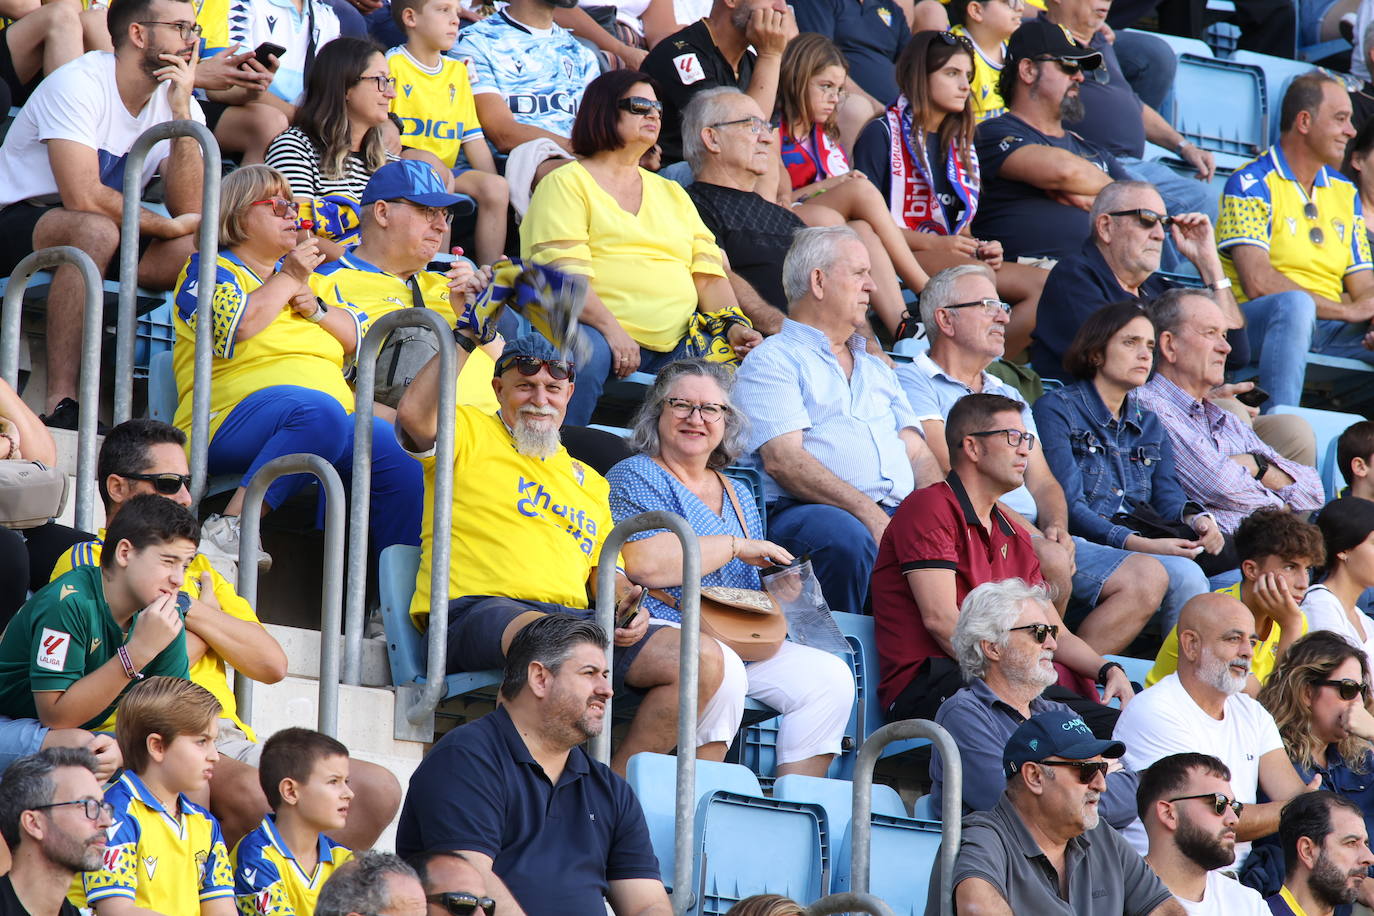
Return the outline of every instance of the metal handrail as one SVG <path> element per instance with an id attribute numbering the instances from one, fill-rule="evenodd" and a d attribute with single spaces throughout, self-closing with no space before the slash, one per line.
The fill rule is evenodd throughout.
<path id="1" fill-rule="evenodd" d="M 866 895 L 870 885 L 873 769 L 884 748 L 893 741 L 928 738 L 943 757 L 945 772 L 942 799 L 943 810 L 948 815 L 942 822 L 942 842 L 938 864 L 941 893 L 939 916 L 953 916 L 951 885 L 960 838 L 961 821 L 954 814 L 962 809 L 962 766 L 958 747 L 949 733 L 933 721 L 924 719 L 910 719 L 887 724 L 873 732 L 861 747 L 856 757 L 853 779 L 853 808 L 851 834 L 851 891 Z"/>
<path id="2" fill-rule="evenodd" d="M 356 348 L 354 439 L 349 526 L 348 581 L 345 615 L 343 684 L 355 685 L 360 682 L 363 628 L 365 612 L 373 441 L 373 406 L 377 357 L 384 342 L 393 331 L 402 327 L 428 327 L 434 335 L 438 346 L 439 377 L 430 553 L 430 612 L 427 634 L 426 682 L 405 709 L 405 718 L 412 726 L 421 727 L 430 721 L 445 692 L 450 554 L 457 377 L 457 350 L 450 327 L 438 313 L 428 308 L 403 308 L 376 319 Z"/>
<path id="3" fill-rule="evenodd" d="M 312 473 L 323 487 L 326 509 L 321 611 L 318 730 L 332 738 L 338 735 L 338 705 L 343 586 L 341 572 L 343 558 L 346 505 L 344 488 L 337 470 L 320 455 L 298 453 L 278 457 L 264 464 L 253 476 L 247 489 L 240 518 L 240 545 L 237 592 L 254 608 L 257 602 L 257 550 L 262 506 L 268 487 L 280 477 L 301 473 Z M 253 680 L 236 671 L 235 694 L 239 718 L 250 724 Z"/>
<path id="4" fill-rule="evenodd" d="M 99 270 L 87 253 L 72 246 L 57 246 L 32 252 L 20 261 L 11 274 L 0 308 L 0 375 L 17 391 L 20 324 L 23 294 L 35 273 L 63 265 L 74 266 L 81 276 L 85 290 L 80 363 L 76 498 L 74 522 L 78 530 L 95 531 L 96 470 L 103 299 L 103 284 Z"/>
<path id="5" fill-rule="evenodd" d="M 614 629 L 616 559 L 629 536 L 644 531 L 667 529 L 677 536 L 682 545 L 683 560 L 679 660 L 679 707 L 678 714 L 673 911 L 678 916 L 686 913 L 693 903 L 692 878 L 692 848 L 694 840 L 695 798 L 695 755 L 698 714 L 698 679 L 700 632 L 700 550 L 698 537 L 683 517 L 666 510 L 642 513 L 622 521 L 614 527 L 603 543 L 598 556 L 596 618 L 609 637 Z M 611 699 L 607 699 L 605 713 L 606 727 L 592 741 L 593 758 L 609 764 Z"/>
<path id="6" fill-rule="evenodd" d="M 881 899 L 866 893 L 847 892 L 832 894 L 818 900 L 805 910 L 806 916 L 829 916 L 833 914 L 860 912 L 868 913 L 874 916 L 895 916 L 894 911 Z"/>
<path id="7" fill-rule="evenodd" d="M 135 344 L 137 284 L 143 164 L 154 145 L 163 140 L 188 136 L 200 143 L 203 161 L 201 219 L 197 235 L 197 249 L 200 254 L 197 281 L 197 317 L 192 398 L 193 409 L 190 448 L 191 493 L 194 508 L 204 495 L 207 479 L 213 319 L 210 313 L 217 266 L 221 163 L 219 144 L 206 126 L 190 119 L 160 123 L 141 134 L 130 150 L 125 163 L 120 244 L 120 285 L 117 311 L 113 418 L 116 425 L 132 417 L 132 387 Z"/>

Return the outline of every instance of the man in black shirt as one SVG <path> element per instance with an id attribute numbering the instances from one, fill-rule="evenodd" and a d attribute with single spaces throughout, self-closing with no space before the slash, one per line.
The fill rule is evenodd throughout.
<path id="1" fill-rule="evenodd" d="M 78 910 L 64 898 L 75 873 L 102 869 L 107 827 L 112 824 L 112 809 L 105 803 L 95 774 L 97 762 L 89 750 L 57 746 L 13 762 L 0 781 L 0 833 L 11 852 L 12 868 L 0 881 L 0 916 L 78 916 Z"/>

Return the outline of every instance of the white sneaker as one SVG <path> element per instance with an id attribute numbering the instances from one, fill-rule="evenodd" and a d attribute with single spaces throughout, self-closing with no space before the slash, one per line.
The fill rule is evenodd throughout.
<path id="1" fill-rule="evenodd" d="M 240 543 L 240 518 L 231 516 L 211 515 L 203 525 L 199 552 L 207 558 L 215 569 L 230 582 L 236 582 Z M 259 573 L 271 569 L 272 557 L 263 550 L 259 541 L 257 552 Z"/>

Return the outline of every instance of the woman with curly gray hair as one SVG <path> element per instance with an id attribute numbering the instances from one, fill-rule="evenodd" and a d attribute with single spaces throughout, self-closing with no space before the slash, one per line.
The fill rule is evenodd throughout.
<path id="1" fill-rule="evenodd" d="M 719 474 L 742 452 L 744 416 L 730 404 L 731 373 L 720 364 L 699 360 L 680 360 L 663 367 L 635 419 L 631 442 L 638 454 L 619 463 L 608 474 L 611 507 L 616 522 L 647 511 L 670 511 L 682 516 L 698 535 L 703 585 L 760 590 L 759 567 L 791 563 L 794 557 L 783 547 L 763 539 L 763 524 L 748 488 Z M 834 655 L 787 641 L 773 657 L 745 665 L 735 653 L 722 644 L 726 673 L 718 695 L 738 695 L 741 711 L 746 693 L 783 713 L 777 741 L 777 772 L 824 776 L 834 754 L 838 753 L 854 699 L 854 682 L 848 666 Z M 633 582 L 680 597 L 682 558 L 679 540 L 665 529 L 633 535 L 622 550 L 627 574 Z M 650 596 L 644 602 L 651 615 L 672 624 L 681 623 L 677 609 Z M 699 747 L 698 757 L 727 750 L 723 734 L 713 747 Z"/>

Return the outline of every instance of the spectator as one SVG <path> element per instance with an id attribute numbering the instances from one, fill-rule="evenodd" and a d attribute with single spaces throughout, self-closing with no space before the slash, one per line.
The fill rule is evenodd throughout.
<path id="1" fill-rule="evenodd" d="M 899 89 L 893 76 L 893 65 L 902 49 L 912 37 L 912 32 L 900 6 L 895 3 L 882 2 L 857 5 L 836 0 L 806 0 L 796 5 L 797 25 L 801 31 L 818 33 L 835 42 L 848 61 L 850 72 L 844 83 L 854 102 L 863 102 L 870 117 L 879 114 L 898 97 Z"/>
<path id="2" fill-rule="evenodd" d="M 867 301 L 873 288 L 867 253 L 857 235 L 844 226 L 797 231 L 783 266 L 783 287 L 791 305 L 781 331 L 763 342 L 739 368 L 735 393 L 739 407 L 751 421 L 747 447 L 764 470 L 770 536 L 790 552 L 809 555 L 826 599 L 834 609 L 858 612 L 863 608 L 878 542 L 898 504 L 917 486 L 936 482 L 940 471 L 921 435 L 918 422 L 891 369 L 865 351 L 865 339 L 856 332 L 865 326 Z"/>
<path id="3" fill-rule="evenodd" d="M 282 59 L 295 49 L 298 61 L 303 59 L 303 46 L 297 46 L 295 37 L 285 34 L 289 30 L 303 31 L 308 17 L 285 14 L 290 5 L 267 4 L 281 30 L 268 29 L 265 23 L 259 25 L 265 40 L 289 49 L 281 55 L 266 55 L 263 62 L 256 59 L 257 43 L 249 43 L 253 36 L 244 32 L 255 17 L 253 5 L 235 0 L 197 5 L 196 17 L 201 43 L 201 57 L 196 70 L 196 85 L 207 125 L 224 151 L 236 153 L 240 164 L 262 163 L 269 143 L 288 126 L 300 85 L 297 71 L 295 94 L 285 101 L 271 92 Z M 232 30 L 238 40 L 229 37 Z"/>
<path id="4" fill-rule="evenodd" d="M 969 86 L 975 54 L 967 39 L 940 32 L 920 32 L 913 38 L 897 61 L 896 76 L 903 92 L 882 116 L 865 127 L 855 146 L 855 163 L 883 195 L 893 219 L 923 267 L 933 273 L 954 266 L 982 263 L 995 270 L 999 296 L 1013 303 L 1012 317 L 1007 329 L 1007 353 L 1018 354 L 1025 348 L 1035 323 L 1038 298 L 1046 276 L 1040 268 L 1003 262 L 1001 242 L 974 238 L 970 226 L 977 211 L 981 185 L 977 154 L 974 148 L 974 118 Z"/>
<path id="5" fill-rule="evenodd" d="M 974 75 L 969 84 L 972 110 L 977 121 L 998 117 L 1007 111 L 998 87 L 1000 75 L 1006 60 L 1007 42 L 1021 24 L 1027 2 L 1021 0 L 983 0 L 951 0 L 947 8 L 953 27 L 950 31 L 969 40 L 975 52 L 973 60 Z"/>
<path id="6" fill-rule="evenodd" d="M 1353 424 L 1339 436 L 1337 448 L 1337 464 L 1348 488 L 1345 495 L 1367 499 L 1374 499 L 1374 421 L 1365 420 Z"/>
<path id="7" fill-rule="evenodd" d="M 1374 52 L 1374 18 L 1365 23 L 1360 44 L 1353 49 L 1351 73 L 1364 79 L 1362 85 L 1357 89 L 1349 91 L 1349 95 L 1352 105 L 1352 125 L 1357 132 L 1364 133 L 1364 127 L 1374 116 L 1374 82 L 1369 71 L 1369 63 Z"/>
<path id="8" fill-rule="evenodd" d="M 615 915 L 666 916 L 671 912 L 640 805 L 625 781 L 578 746 L 603 730 L 604 701 L 611 696 L 605 632 L 593 622 L 552 613 L 523 628 L 511 642 L 496 711 L 447 733 L 423 760 L 413 776 L 397 834 L 397 848 L 404 856 L 423 850 L 457 850 L 482 873 L 499 913 L 601 913 L 608 900 Z M 451 779 L 454 772 L 466 774 L 460 783 Z"/>
<path id="9" fill-rule="evenodd" d="M 610 4 L 578 3 L 557 8 L 554 20 L 571 31 L 583 42 L 597 47 L 599 62 L 603 69 L 640 69 L 649 49 L 680 28 L 672 0 L 615 0 Z"/>
<path id="10" fill-rule="evenodd" d="M 1356 185 L 1361 214 L 1374 206 L 1374 127 L 1368 121 L 1347 145 L 1342 174 Z M 1369 237 L 1370 227 L 1366 221 L 1366 236 Z"/>
<path id="11" fill-rule="evenodd" d="M 976 135 L 978 157 L 982 168 L 982 198 L 971 228 L 978 237 L 1000 240 L 1004 258 L 1065 258 L 1076 252 L 1092 230 L 1087 212 L 1096 194 L 1112 181 L 1132 177 L 1111 154 L 1064 126 L 1083 109 L 1079 93 L 1086 71 L 1097 71 L 1102 65 L 1101 55 L 1070 40 L 1059 27 L 1041 18 L 1026 20 L 1010 40 L 999 85 L 1008 113 L 979 123 Z"/>
<path id="12" fill-rule="evenodd" d="M 1294 79 L 1284 94 L 1279 142 L 1227 180 L 1217 235 L 1228 277 L 1239 284 L 1238 297 L 1246 311 L 1252 346 L 1262 353 L 1264 341 L 1285 346 L 1300 358 L 1311 351 L 1374 361 L 1374 353 L 1364 344 L 1374 312 L 1374 269 L 1356 187 L 1337 172 L 1354 131 L 1350 125 L 1351 105 L 1342 83 L 1325 73 L 1314 71 Z M 1284 329 L 1271 332 L 1264 317 L 1248 309 L 1249 300 L 1287 292 Z"/>
<path id="13" fill-rule="evenodd" d="M 1331 502 L 1321 509 L 1316 521 L 1325 545 L 1325 575 L 1320 584 L 1310 587 L 1302 599 L 1301 607 L 1312 630 L 1329 630 L 1340 635 L 1370 658 L 1374 647 L 1374 623 L 1355 605 L 1363 593 L 1374 585 L 1374 502 L 1356 497 L 1344 497 Z"/>
<path id="14" fill-rule="evenodd" d="M 323 832 L 344 829 L 354 791 L 350 786 L 350 761 L 347 747 L 331 737 L 304 728 L 287 728 L 274 733 L 263 746 L 259 767 L 260 786 L 272 811 L 233 848 L 236 902 L 241 916 L 272 916 L 279 913 L 303 914 L 314 913 L 320 887 L 353 853 Z"/>
<path id="15" fill-rule="evenodd" d="M 1309 585 L 1311 567 L 1323 565 L 1325 554 L 1319 529 L 1285 509 L 1261 508 L 1242 520 L 1234 534 L 1235 555 L 1241 575 L 1240 581 L 1216 591 L 1239 601 L 1252 612 L 1254 630 L 1259 641 L 1254 646 L 1245 693 L 1255 698 L 1291 646 L 1308 631 L 1308 620 L 1299 606 Z M 1173 629 L 1167 634 L 1144 684 L 1149 688 L 1178 669 L 1178 628 Z"/>
<path id="16" fill-rule="evenodd" d="M 591 83 L 574 128 L 573 149 L 584 159 L 561 168 L 540 183 L 521 228 L 521 253 L 526 260 L 588 278 L 587 303 L 580 316 L 582 340 L 591 352 L 580 364 L 581 383 L 574 390 L 567 421 L 574 426 L 589 423 L 606 378 L 627 376 L 641 369 L 651 372 L 679 357 L 697 355 L 688 336 L 697 312 L 725 321 L 725 336 L 740 357 L 762 338 L 743 316 L 724 272 L 721 254 L 680 185 L 641 169 L 639 159 L 658 139 L 663 107 L 644 73 L 623 70 L 606 73 Z"/>
<path id="17" fill-rule="evenodd" d="M 1100 820 L 1099 805 L 1111 759 L 1120 758 L 1127 748 L 1119 741 L 1097 740 L 1084 722 L 1071 712 L 1052 711 L 1037 714 L 1020 725 L 1008 740 L 1002 758 L 1008 784 L 994 808 L 965 817 L 951 888 L 941 888 L 937 870 L 932 874 L 927 911 L 936 912 L 943 893 L 952 893 L 959 912 L 998 911 L 1021 913 L 1121 913 L 1182 916 L 1184 911 L 1159 879 L 1113 828 Z"/>
<path id="18" fill-rule="evenodd" d="M 761 894 L 742 899 L 728 911 L 726 916 L 804 916 L 805 911 L 801 905 L 789 898 L 774 894 Z"/>
<path id="19" fill-rule="evenodd" d="M 1002 748 L 1019 725 L 1037 714 L 1059 710 L 1077 716 L 1068 705 L 1049 698 L 1059 677 L 1053 661 L 1060 627 L 1046 588 L 1028 587 L 1019 579 L 983 583 L 964 599 L 951 641 L 965 684 L 940 706 L 934 720 L 948 730 L 960 749 L 963 801 L 960 816 L 994 808 L 1007 781 L 1001 763 Z M 1135 819 L 1136 773 L 1117 767 L 1108 772 L 1100 804 L 1105 821 L 1120 829 Z M 945 764 L 937 748 L 931 757 L 931 800 L 934 817 L 942 817 Z"/>
<path id="20" fill-rule="evenodd" d="M 392 14 L 408 36 L 406 43 L 387 52 L 388 65 L 404 89 L 393 98 L 390 109 L 402 119 L 402 140 L 416 149 L 433 154 L 449 172 L 445 185 L 449 191 L 470 196 L 478 206 L 474 248 L 478 263 L 491 264 L 502 256 L 505 246 L 509 190 L 504 178 L 499 175 L 476 111 L 467 66 L 446 54 L 454 46 L 459 24 L 456 0 L 400 0 L 392 5 Z M 460 153 L 467 160 L 465 165 L 457 164 Z"/>
<path id="21" fill-rule="evenodd" d="M 290 196 L 312 222 L 312 231 L 324 260 L 333 261 L 342 255 L 346 246 L 355 242 L 360 222 L 360 200 L 371 174 L 396 156 L 384 149 L 383 135 L 396 85 L 381 50 L 369 41 L 343 37 L 324 46 L 312 66 L 290 128 L 273 140 L 266 153 L 266 164 L 282 174 L 289 186 Z"/>
<path id="22" fill-rule="evenodd" d="M 424 891 L 414 870 L 395 854 L 370 849 L 342 866 L 322 886 L 314 915 L 319 916 L 369 916 L 374 913 L 389 916 L 426 916 L 426 902 Z"/>
<path id="23" fill-rule="evenodd" d="M 719 473 L 738 459 L 748 421 L 731 402 L 732 373 L 718 364 L 695 360 L 671 363 L 660 371 L 635 417 L 631 441 L 639 454 L 617 464 L 607 476 L 615 522 L 649 511 L 666 511 L 682 516 L 697 534 L 701 553 L 702 585 L 761 590 L 758 567 L 790 564 L 795 558 L 783 547 L 762 539 L 763 527 L 749 489 Z M 720 646 L 725 665 L 726 691 L 755 698 L 782 714 L 776 745 L 777 776 L 792 773 L 823 777 L 840 748 L 853 704 L 854 680 L 849 668 L 837 655 L 785 640 L 774 656 L 745 664 L 725 643 Z M 651 590 L 644 604 L 653 617 L 680 625 L 682 553 L 676 535 L 665 530 L 635 534 L 621 549 L 627 576 Z"/>
<path id="24" fill-rule="evenodd" d="M 941 703 L 964 684 L 951 642 L 965 597 L 981 583 L 1019 577 L 1034 586 L 1044 579 L 1027 531 L 1010 520 L 996 500 L 1021 483 L 1035 436 L 1025 431 L 1019 401 L 987 393 L 968 395 L 956 402 L 945 422 L 945 436 L 952 467 L 946 479 L 905 498 L 882 539 L 873 573 L 873 605 L 881 674 L 880 697 L 889 719 L 932 718 Z M 1094 680 L 1106 686 L 1106 696 L 1130 701 L 1133 692 L 1121 667 L 1107 661 L 1083 639 L 1065 629 L 1059 639 L 1061 663 L 1082 679 L 1077 686 L 1083 691 Z M 1057 612 L 1050 622 L 1060 624 Z"/>
<path id="25" fill-rule="evenodd" d="M 1057 593 L 1064 595 L 1061 613 L 1073 598 L 1072 629 L 1099 652 L 1122 652 L 1151 618 L 1163 598 L 1163 620 L 1170 626 L 1183 602 L 1206 587 L 1199 574 L 1192 578 L 1169 575 L 1163 561 L 1070 535 L 1065 494 L 1043 454 L 1030 451 L 1022 483 L 1000 499 L 1030 531 L 1041 569 Z M 974 393 L 996 394 L 1019 403 L 1022 426 L 1033 438 L 1037 435 L 1034 416 L 1017 391 L 985 370 L 1002 355 L 1009 306 L 997 299 L 991 269 L 975 263 L 943 270 L 921 296 L 921 315 L 931 349 L 896 372 L 941 467 L 948 470 L 952 456 L 944 445 L 945 417 L 959 399 Z M 1081 619 L 1090 610 L 1091 619 Z"/>
<path id="26" fill-rule="evenodd" d="M 436 850 L 421 853 L 410 858 L 410 863 L 416 870 L 428 902 L 427 916 L 450 916 L 455 913 L 476 916 L 479 907 L 485 916 L 495 916 L 495 901 L 486 895 L 485 882 L 481 873 L 464 854 L 450 851 Z"/>
<path id="27" fill-rule="evenodd" d="M 1370 899 L 1364 885 L 1369 867 L 1374 861 L 1359 809 L 1355 804 L 1333 793 L 1315 792 L 1295 799 L 1284 807 L 1279 829 L 1286 867 L 1285 880 L 1280 892 L 1266 900 L 1274 916 L 1333 916 L 1337 907 Z"/>
<path id="28" fill-rule="evenodd" d="M 210 692 L 180 677 L 157 676 L 139 680 L 121 701 L 116 733 L 126 767 L 116 783 L 105 791 L 105 800 L 113 809 L 113 825 L 109 828 L 104 870 L 83 872 L 81 885 L 72 887 L 72 901 L 99 916 L 144 911 L 212 916 L 233 916 L 233 866 L 218 823 L 210 813 L 189 801 L 185 793 L 203 791 L 218 757 L 214 745 L 220 706 Z M 166 499 L 148 497 L 166 506 Z"/>
<path id="29" fill-rule="evenodd" d="M 95 757 L 86 749 L 55 747 L 15 761 L 0 780 L 0 832 L 10 853 L 11 867 L 0 880 L 0 910 L 18 916 L 78 916 L 79 912 L 65 897 L 75 875 L 103 869 L 107 830 L 112 826 L 112 807 L 104 801 L 96 774 L 99 767 Z"/>
<path id="30" fill-rule="evenodd" d="M 107 19 L 116 50 L 92 52 L 60 68 L 42 82 L 11 125 L 0 149 L 0 236 L 8 240 L 0 251 L 0 274 L 8 275 L 23 257 L 39 249 L 70 244 L 86 252 L 103 274 L 119 246 L 123 207 L 122 186 L 125 158 L 137 138 L 151 127 L 172 120 L 205 120 L 192 94 L 197 56 L 193 5 L 185 0 L 117 0 Z M 164 176 L 168 217 L 140 208 L 139 232 L 148 245 L 139 262 L 138 276 L 122 279 L 152 289 L 168 289 L 174 285 L 176 268 L 191 252 L 200 217 L 202 162 L 197 141 L 184 137 L 155 144 L 146 157 L 138 187 L 145 188 L 159 170 Z M 76 430 L 79 412 L 76 396 L 83 324 L 84 282 L 74 266 L 57 269 L 47 301 L 46 360 L 48 379 L 45 424 Z"/>
<path id="31" fill-rule="evenodd" d="M 209 468 L 211 474 L 242 473 L 241 482 L 220 514 L 205 521 L 202 552 L 227 577 L 232 578 L 239 554 L 239 519 L 248 483 L 263 464 L 285 454 L 315 453 L 336 465 L 346 480 L 352 472 L 355 397 L 342 376 L 345 362 L 353 356 L 369 317 L 346 307 L 329 308 L 312 293 L 308 280 L 324 259 L 328 241 L 310 234 L 298 242 L 297 211 L 285 176 L 265 166 L 248 166 L 231 173 L 221 185 L 220 243 L 210 317 L 214 320 Z M 372 499 L 387 510 L 370 513 L 370 545 L 376 553 L 393 544 L 418 544 L 422 486 L 420 471 L 402 454 L 389 421 L 374 416 Z M 174 362 L 179 399 L 175 422 L 186 434 L 191 432 L 200 252 L 186 263 L 176 294 Z M 306 484 L 305 475 L 279 478 L 267 491 L 263 508 L 276 509 Z M 258 546 L 260 569 L 272 561 Z M 329 72 L 329 66 L 321 63 L 313 73 Z"/>
<path id="32" fill-rule="evenodd" d="M 1294 796 L 1317 785 L 1315 778 L 1305 786 L 1286 757 L 1274 720 L 1267 711 L 1243 691 L 1248 679 L 1253 642 L 1257 639 L 1252 614 L 1239 602 L 1224 595 L 1206 594 L 1196 597 L 1184 608 L 1179 623 L 1179 658 L 1177 671 L 1137 696 L 1123 711 L 1113 734 L 1126 743 L 1125 766 L 1141 771 L 1164 756 L 1205 746 L 1229 767 L 1236 800 L 1246 806 L 1237 825 L 1236 867 L 1240 867 L 1249 853 L 1251 841 L 1275 831 L 1281 806 Z M 1138 850 L 1148 846 L 1144 828 L 1132 825 L 1124 834 Z M 1255 804 L 1260 790 L 1272 801 Z"/>
<path id="33" fill-rule="evenodd" d="M 78 3 L 59 2 L 43 4 L 13 3 L 5 5 L 6 22 L 0 47 L 0 80 L 7 86 L 11 104 L 22 108 L 42 79 L 63 65 L 81 56 L 86 51 L 111 50 L 103 12 L 98 22 L 101 31 L 105 32 L 104 41 L 93 40 L 97 37 L 84 35 L 86 23 L 97 24 L 91 14 Z"/>
<path id="34" fill-rule="evenodd" d="M 594 582 L 601 543 L 613 526 L 606 479 L 569 455 L 557 436 L 576 371 L 543 337 L 529 335 L 510 342 L 496 365 L 494 387 L 502 408 L 496 416 L 465 405 L 457 408 L 449 586 L 448 671 L 482 671 L 502 666 L 510 640 L 525 626 L 548 613 L 568 613 L 589 619 L 588 588 Z M 618 773 L 638 751 L 668 752 L 675 744 L 679 635 L 673 627 L 648 626 L 649 615 L 640 610 L 626 626 L 616 630 L 613 681 L 617 691 L 628 686 L 643 697 L 639 713 L 612 760 Z M 741 696 L 721 692 L 723 660 L 716 643 L 708 640 L 701 645 L 699 695 L 702 712 L 698 725 L 699 754 L 720 760 L 739 725 Z M 436 356 L 412 383 L 398 407 L 399 427 L 406 447 L 432 476 L 439 400 Z M 422 627 L 429 615 L 432 532 L 426 529 L 410 615 Z M 617 620 L 621 620 L 641 592 L 619 573 Z M 518 543 L 523 547 L 513 554 L 506 546 Z"/>
<path id="35" fill-rule="evenodd" d="M 1158 760 L 1141 774 L 1138 796 L 1140 816 L 1149 838 L 1149 852 L 1144 858 L 1190 916 L 1264 916 L 1269 912 L 1259 893 L 1222 872 L 1235 861 L 1236 827 L 1244 804 L 1234 799 L 1229 769 L 1220 759 L 1201 753 L 1177 753 Z"/>
<path id="36" fill-rule="evenodd" d="M 332 3 L 321 0 L 274 0 L 265 4 L 248 0 L 221 0 L 220 4 L 208 4 L 209 8 L 217 7 L 227 11 L 227 25 L 216 21 L 216 34 L 223 30 L 224 43 L 255 50 L 265 41 L 282 46 L 286 49 L 280 56 L 268 96 L 261 101 L 290 117 L 296 106 L 302 105 L 311 72 L 327 46 L 342 34 L 341 23 Z"/>
<path id="37" fill-rule="evenodd" d="M 1168 291 L 1146 307 L 1158 335 L 1154 375 L 1138 390 L 1139 405 L 1157 416 L 1170 436 L 1178 480 L 1188 498 L 1213 514 L 1223 533 L 1233 532 L 1242 518 L 1259 508 L 1286 507 L 1299 512 L 1311 512 L 1324 502 L 1323 486 L 1315 469 L 1281 456 L 1231 413 L 1216 405 L 1210 395 L 1224 380 L 1224 362 L 1230 347 L 1224 336 L 1229 322 L 1207 291 L 1186 289 Z"/>

